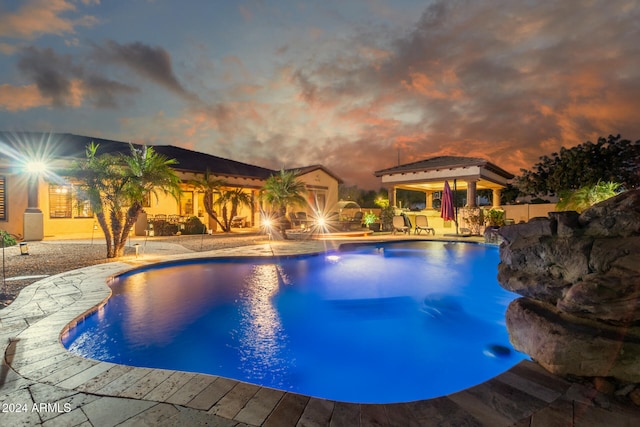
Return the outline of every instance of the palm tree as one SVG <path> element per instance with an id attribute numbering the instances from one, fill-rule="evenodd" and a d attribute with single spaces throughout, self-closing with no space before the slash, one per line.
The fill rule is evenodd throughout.
<path id="1" fill-rule="evenodd" d="M 229 231 L 220 220 L 217 213 L 214 208 L 215 204 L 215 196 L 221 196 L 223 187 L 227 185 L 225 181 L 221 179 L 213 177 L 210 171 L 207 169 L 202 179 L 194 180 L 189 181 L 189 184 L 193 186 L 200 191 L 204 193 L 203 201 L 205 210 L 211 219 L 212 217 L 221 228 L 225 232 Z"/>
<path id="2" fill-rule="evenodd" d="M 253 201 L 250 193 L 246 193 L 242 188 L 235 188 L 230 190 L 222 190 L 220 197 L 216 202 L 217 205 L 221 207 L 222 215 L 225 226 L 222 228 L 227 232 L 231 231 L 231 225 L 232 219 L 238 214 L 238 207 L 243 205 L 249 207 L 251 207 Z M 228 216 L 228 204 L 231 204 L 230 214 Z"/>
<path id="3" fill-rule="evenodd" d="M 81 188 L 89 197 L 98 222 L 104 233 L 107 247 L 107 259 L 123 256 L 128 236 L 139 215 L 143 210 L 143 199 L 148 192 L 158 197 L 158 190 L 171 195 L 178 200 L 181 181 L 171 166 L 177 163 L 174 159 L 169 159 L 155 152 L 154 148 L 145 146 L 138 150 L 130 144 L 130 155 L 120 153 L 96 155 L 100 144 L 91 143 L 86 150 L 86 160 L 75 165 L 67 174 L 77 179 Z"/>
<path id="4" fill-rule="evenodd" d="M 204 207 L 209 216 L 215 220 L 224 232 L 231 232 L 231 220 L 237 215 L 238 207 L 244 205 L 250 207 L 253 201 L 250 194 L 246 193 L 242 188 L 234 188 L 229 191 L 227 182 L 213 177 L 208 169 L 202 179 L 189 181 L 189 183 L 204 193 Z M 220 208 L 221 215 L 213 208 L 215 207 Z M 229 213 L 228 204 L 232 205 Z"/>
<path id="5" fill-rule="evenodd" d="M 269 177 L 266 181 L 261 193 L 261 199 L 277 209 L 280 228 L 283 236 L 286 240 L 286 234 L 284 231 L 288 226 L 288 221 L 286 218 L 286 211 L 288 206 L 306 206 L 307 202 L 304 196 L 306 189 L 305 183 L 297 179 L 297 171 L 286 171 L 282 168 L 278 173 Z"/>

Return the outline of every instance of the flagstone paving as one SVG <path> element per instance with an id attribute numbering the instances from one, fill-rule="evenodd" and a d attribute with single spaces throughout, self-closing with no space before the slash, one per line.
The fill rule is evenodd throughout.
<path id="1" fill-rule="evenodd" d="M 592 387 L 553 376 L 531 361 L 523 361 L 508 371 L 482 384 L 448 396 L 422 401 L 393 404 L 356 404 L 332 401 L 279 391 L 215 376 L 146 368 L 137 368 L 80 358 L 66 351 L 60 343 L 59 335 L 106 301 L 110 294 L 107 282 L 117 273 L 152 262 L 198 256 L 242 256 L 282 255 L 320 251 L 335 248 L 336 242 L 303 241 L 299 242 L 273 242 L 242 248 L 167 256 L 163 250 L 150 251 L 137 258 L 85 268 L 45 278 L 24 289 L 13 303 L 0 311 L 0 339 L 3 356 L 0 372 L 0 426 L 140 426 L 206 425 L 225 426 L 422 426 L 440 425 L 451 426 L 640 426 L 640 409 L 630 404 L 626 405 L 595 391 Z"/>

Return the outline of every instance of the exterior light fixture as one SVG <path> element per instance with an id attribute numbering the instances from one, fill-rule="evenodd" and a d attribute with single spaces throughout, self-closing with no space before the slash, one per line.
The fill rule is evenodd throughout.
<path id="1" fill-rule="evenodd" d="M 28 244 L 25 242 L 21 242 L 19 245 L 21 255 L 29 255 L 29 251 Z"/>
<path id="2" fill-rule="evenodd" d="M 46 171 L 47 169 L 46 165 L 44 162 L 40 161 L 29 161 L 25 163 L 25 168 L 28 173 L 35 174 L 40 174 Z"/>

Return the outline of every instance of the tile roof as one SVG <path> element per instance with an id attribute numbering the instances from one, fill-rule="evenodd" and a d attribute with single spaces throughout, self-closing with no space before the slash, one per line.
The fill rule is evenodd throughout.
<path id="1" fill-rule="evenodd" d="M 4 143 L 23 155 L 34 157 L 46 157 L 54 159 L 65 159 L 84 158 L 87 145 L 93 142 L 99 145 L 98 154 L 111 153 L 129 153 L 129 143 L 66 133 L 16 132 L 0 132 L 0 144 Z M 183 171 L 202 172 L 208 170 L 217 175 L 223 175 L 264 179 L 273 174 L 273 170 L 186 149 L 174 146 L 153 146 L 154 150 L 163 155 L 177 160 L 178 164 L 174 165 L 174 169 Z M 141 147 L 141 144 L 132 144 L 136 147 Z"/>
<path id="2" fill-rule="evenodd" d="M 447 169 L 462 168 L 475 166 L 479 166 L 492 171 L 508 179 L 514 178 L 512 174 L 490 162 L 482 158 L 451 156 L 439 156 L 380 170 L 374 172 L 375 176 L 379 177 L 390 174 Z"/>
<path id="3" fill-rule="evenodd" d="M 167 146 L 154 146 L 153 148 L 159 153 L 169 158 L 176 159 L 179 163 L 173 167 L 178 170 L 183 170 L 197 172 L 203 172 L 208 169 L 211 173 L 218 175 L 224 175 L 265 179 L 276 172 L 273 170 L 269 169 L 211 155 L 186 149 L 179 147 L 169 145 Z"/>

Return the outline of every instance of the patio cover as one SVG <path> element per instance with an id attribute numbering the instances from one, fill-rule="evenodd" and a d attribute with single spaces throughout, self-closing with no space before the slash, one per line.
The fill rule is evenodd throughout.
<path id="1" fill-rule="evenodd" d="M 395 189 L 402 189 L 426 192 L 428 201 L 433 192 L 442 191 L 444 187 L 444 182 L 457 180 L 457 189 L 467 190 L 467 196 L 468 206 L 476 206 L 476 189 L 491 189 L 493 193 L 493 206 L 499 206 L 500 190 L 506 187 L 508 181 L 515 176 L 485 159 L 480 158 L 449 156 L 440 156 L 376 171 L 374 175 L 381 178 L 383 184 L 389 191 L 391 204 L 395 206 Z"/>

